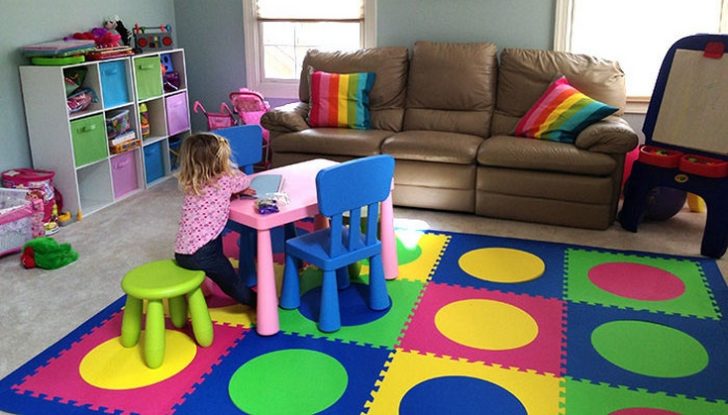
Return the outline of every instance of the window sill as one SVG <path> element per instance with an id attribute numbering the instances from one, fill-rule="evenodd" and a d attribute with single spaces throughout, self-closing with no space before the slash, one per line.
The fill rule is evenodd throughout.
<path id="1" fill-rule="evenodd" d="M 625 114 L 637 114 L 642 115 L 646 114 L 649 104 L 649 100 L 645 101 L 646 100 L 628 100 L 625 107 Z"/>

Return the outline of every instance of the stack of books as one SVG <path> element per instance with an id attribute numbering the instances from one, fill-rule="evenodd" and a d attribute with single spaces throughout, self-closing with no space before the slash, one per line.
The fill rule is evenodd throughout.
<path id="1" fill-rule="evenodd" d="M 66 41 L 62 40 L 41 43 L 24 46 L 22 49 L 23 55 L 30 58 L 32 63 L 38 65 L 65 65 L 85 62 L 85 53 L 95 50 L 96 46 L 94 40 L 77 40 L 75 39 Z"/>

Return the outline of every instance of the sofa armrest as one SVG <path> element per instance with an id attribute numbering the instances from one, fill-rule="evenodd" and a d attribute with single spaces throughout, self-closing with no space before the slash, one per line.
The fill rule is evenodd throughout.
<path id="1" fill-rule="evenodd" d="M 610 117 L 593 124 L 584 129 L 577 137 L 574 144 L 577 148 L 594 152 L 613 154 L 623 154 L 628 152 L 637 146 L 638 142 L 637 135 L 629 124 L 621 118 L 617 117 Z"/>
<path id="2" fill-rule="evenodd" d="M 275 108 L 264 114 L 261 120 L 261 125 L 268 130 L 279 132 L 294 132 L 304 130 L 310 128 L 306 121 L 307 116 L 309 109 L 309 104 L 302 102 L 296 102 Z"/>

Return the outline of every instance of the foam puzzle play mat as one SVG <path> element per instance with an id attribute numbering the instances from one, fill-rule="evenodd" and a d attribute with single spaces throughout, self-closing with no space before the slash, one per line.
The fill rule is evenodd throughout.
<path id="1" fill-rule="evenodd" d="M 124 298 L 118 300 L 0 382 L 0 410 L 26 414 L 317 414 L 556 414 L 653 415 L 728 414 L 728 289 L 715 261 L 703 258 L 681 257 L 435 231 L 398 230 L 399 277 L 386 283 L 392 304 L 388 310 L 372 311 L 367 307 L 367 266 L 364 262 L 350 287 L 339 291 L 342 329 L 329 334 L 317 330 L 322 274 L 312 266 L 303 270 L 300 309 L 279 311 L 281 333 L 266 337 L 256 334 L 254 312 L 223 297 L 207 297 L 214 328 L 214 342 L 207 348 L 198 347 L 190 329 L 167 326 L 164 364 L 156 370 L 145 367 L 139 346 L 124 349 L 119 340 Z M 276 265 L 277 274 L 282 274 L 282 265 Z"/>

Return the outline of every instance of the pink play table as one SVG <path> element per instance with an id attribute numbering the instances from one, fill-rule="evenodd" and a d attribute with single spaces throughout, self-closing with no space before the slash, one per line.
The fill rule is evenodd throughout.
<path id="1" fill-rule="evenodd" d="M 257 213 L 254 208 L 254 200 L 243 199 L 232 201 L 230 209 L 230 220 L 257 230 L 257 330 L 259 335 L 273 335 L 279 331 L 278 305 L 275 283 L 271 237 L 270 229 L 309 217 L 318 216 L 317 198 L 315 180 L 317 173 L 322 169 L 338 163 L 323 159 L 315 159 L 262 172 L 257 174 L 281 174 L 283 178 L 282 191 L 288 194 L 290 201 L 287 205 L 279 207 L 280 211 L 276 213 L 263 215 Z M 384 202 L 381 209 L 380 228 L 383 253 L 382 257 L 385 276 L 388 280 L 397 277 L 398 269 L 393 221 L 393 208 L 391 194 Z"/>

